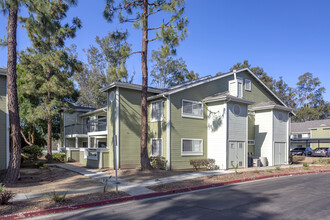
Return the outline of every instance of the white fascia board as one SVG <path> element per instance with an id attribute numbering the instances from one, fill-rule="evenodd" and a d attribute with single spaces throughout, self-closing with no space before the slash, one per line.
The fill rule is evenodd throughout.
<path id="1" fill-rule="evenodd" d="M 253 110 L 255 111 L 262 110 L 266 110 L 273 109 L 285 111 L 293 113 L 291 108 L 273 105 L 269 105 L 267 106 L 254 107 Z"/>
<path id="2" fill-rule="evenodd" d="M 141 86 L 139 85 L 122 84 L 118 83 L 114 82 L 116 83 L 112 83 L 108 86 L 104 88 L 101 88 L 100 91 L 103 92 L 107 91 L 108 90 L 116 87 L 119 88 L 124 88 L 140 91 L 142 91 L 142 84 Z M 148 88 L 148 92 L 159 93 L 160 93 L 164 90 L 153 88 Z"/>
<path id="3" fill-rule="evenodd" d="M 82 114 L 77 117 L 83 117 L 92 115 L 102 112 L 107 112 L 107 107 L 105 107 L 103 108 L 97 109 L 93 111 Z"/>
<path id="4" fill-rule="evenodd" d="M 246 100 L 234 97 L 229 97 L 223 96 L 221 97 L 216 97 L 209 99 L 205 101 L 204 102 L 204 103 L 208 103 L 218 101 L 226 101 L 230 102 L 231 101 L 235 102 L 242 103 L 250 105 L 250 104 L 254 104 L 255 102 L 248 100 Z"/>

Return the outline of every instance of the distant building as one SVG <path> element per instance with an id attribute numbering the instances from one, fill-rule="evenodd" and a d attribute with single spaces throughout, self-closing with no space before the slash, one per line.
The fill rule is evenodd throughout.
<path id="1" fill-rule="evenodd" d="M 295 123 L 291 123 L 291 147 L 289 148 L 302 147 L 310 147 L 314 149 L 316 148 L 323 147 L 330 147 L 330 119 L 326 119 L 322 120 L 317 120 L 302 122 Z"/>

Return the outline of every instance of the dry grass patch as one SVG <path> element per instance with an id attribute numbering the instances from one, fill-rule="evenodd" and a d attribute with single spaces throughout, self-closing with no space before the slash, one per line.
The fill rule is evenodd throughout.
<path id="1" fill-rule="evenodd" d="M 15 184 L 11 184 L 6 186 L 8 190 L 10 190 L 15 193 L 39 193 L 55 191 L 61 190 L 62 191 L 67 191 L 79 189 L 87 187 L 98 186 L 102 186 L 102 183 L 85 176 L 76 173 L 71 171 L 56 167 L 48 167 L 37 169 L 38 168 L 21 169 L 21 179 Z"/>
<path id="2" fill-rule="evenodd" d="M 299 172 L 303 173 L 306 172 L 324 170 L 329 170 L 330 172 L 330 166 L 320 166 L 316 167 L 308 167 L 308 169 L 306 169 L 306 167 L 295 168 L 289 169 L 275 169 L 271 172 L 268 170 L 256 170 L 248 172 L 240 172 L 237 174 L 228 174 L 212 176 L 204 177 L 188 180 L 172 183 L 152 186 L 148 187 L 150 189 L 156 191 L 164 191 L 176 189 L 181 188 L 192 187 L 210 184 L 225 182 L 233 180 L 243 179 L 248 178 L 252 178 L 261 176 L 265 176 L 277 174 L 294 173 Z"/>
<path id="3" fill-rule="evenodd" d="M 9 205 L 0 206 L 0 218 L 1 220 L 1 215 L 5 215 L 18 213 L 45 209 L 59 207 L 67 205 L 71 205 L 90 202 L 103 200 L 112 199 L 128 196 L 129 195 L 123 192 L 119 192 L 117 197 L 116 192 L 110 191 L 112 192 L 101 193 L 83 194 L 67 195 L 64 202 L 54 202 L 51 198 L 45 197 L 39 199 L 27 201 L 14 202 L 7 204 Z"/>

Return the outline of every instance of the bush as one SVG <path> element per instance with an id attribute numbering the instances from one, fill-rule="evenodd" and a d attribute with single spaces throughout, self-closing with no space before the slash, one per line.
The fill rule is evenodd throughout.
<path id="1" fill-rule="evenodd" d="M 282 168 L 280 166 L 276 166 L 275 168 L 276 170 L 280 170 Z"/>
<path id="2" fill-rule="evenodd" d="M 215 160 L 213 159 L 192 159 L 194 160 L 190 160 L 190 165 L 191 165 L 197 170 L 201 168 L 199 167 L 205 167 L 209 169 L 215 169 L 219 167 L 215 165 Z"/>
<path id="3" fill-rule="evenodd" d="M 165 157 L 157 156 L 151 156 L 150 159 L 150 163 L 153 168 L 164 170 L 166 169 L 166 161 Z"/>
<path id="4" fill-rule="evenodd" d="M 24 158 L 23 161 L 26 160 L 30 162 L 34 162 L 38 160 L 38 158 L 42 156 L 42 148 L 36 145 L 31 145 L 33 146 L 26 146 L 22 148 L 22 158 Z"/>
<path id="5" fill-rule="evenodd" d="M 303 167 L 308 167 L 309 166 L 307 162 L 304 162 L 303 165 Z"/>
<path id="6" fill-rule="evenodd" d="M 65 202 L 66 200 L 66 198 L 67 192 L 66 192 L 63 194 L 58 193 L 54 191 L 54 192 L 48 195 L 48 199 L 49 198 L 55 202 Z"/>
<path id="7" fill-rule="evenodd" d="M 60 153 L 53 153 L 52 156 L 54 161 L 61 162 L 65 162 L 66 154 Z"/>
<path id="8" fill-rule="evenodd" d="M 15 195 L 14 193 L 6 189 L 2 183 L 0 183 L 0 205 L 7 205 L 9 202 Z"/>
<path id="9" fill-rule="evenodd" d="M 47 166 L 44 162 L 39 162 L 35 164 L 37 168 L 43 168 Z"/>

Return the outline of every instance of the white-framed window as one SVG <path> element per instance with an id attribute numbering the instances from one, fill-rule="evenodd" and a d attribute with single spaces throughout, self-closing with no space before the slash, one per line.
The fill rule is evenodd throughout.
<path id="1" fill-rule="evenodd" d="M 202 102 L 187 100 L 182 100 L 182 117 L 197 118 L 202 119 L 204 118 L 203 113 L 203 104 Z"/>
<path id="2" fill-rule="evenodd" d="M 162 138 L 152 138 L 151 141 L 151 156 L 162 156 Z"/>
<path id="3" fill-rule="evenodd" d="M 243 96 L 243 80 L 239 78 L 237 78 L 237 82 L 238 96 L 236 97 L 242 98 Z"/>
<path id="4" fill-rule="evenodd" d="M 247 79 L 245 79 L 245 90 L 247 91 L 251 91 L 252 87 L 252 85 L 251 80 Z"/>
<path id="5" fill-rule="evenodd" d="M 163 101 L 156 101 L 151 103 L 151 122 L 160 121 L 162 121 L 163 117 Z"/>
<path id="6" fill-rule="evenodd" d="M 184 138 L 182 139 L 181 140 L 181 155 L 184 156 L 192 156 L 203 155 L 203 140 L 201 139 L 194 139 Z"/>

